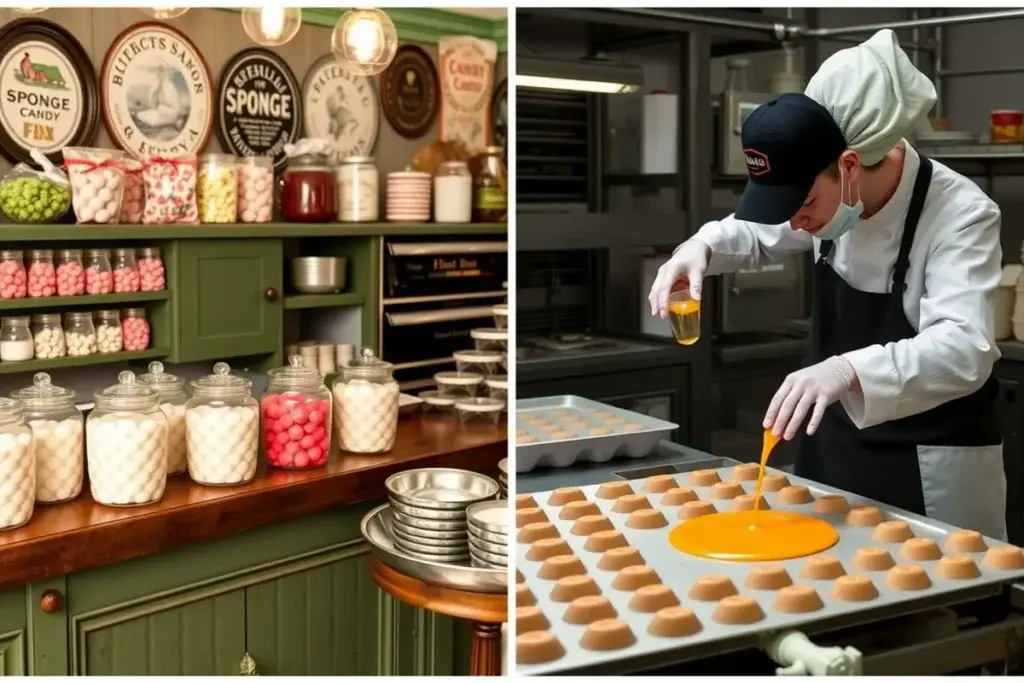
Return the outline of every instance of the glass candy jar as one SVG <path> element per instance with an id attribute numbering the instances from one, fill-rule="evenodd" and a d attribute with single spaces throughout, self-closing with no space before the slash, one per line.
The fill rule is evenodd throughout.
<path id="1" fill-rule="evenodd" d="M 140 292 L 141 282 L 139 269 L 134 248 L 120 248 L 114 250 L 112 269 L 114 293 L 131 293 Z"/>
<path id="2" fill-rule="evenodd" d="M 57 286 L 56 292 L 58 296 L 71 296 L 85 294 L 86 286 L 86 278 L 82 258 L 82 249 L 63 249 L 58 251 L 56 268 Z"/>
<path id="3" fill-rule="evenodd" d="M 189 474 L 196 483 L 213 486 L 231 486 L 247 483 L 255 476 L 258 460 L 259 408 L 257 401 L 251 396 L 252 381 L 232 374 L 228 364 L 219 362 L 214 365 L 212 374 L 197 380 L 192 384 L 193 394 L 187 403 L 185 416 Z"/>
<path id="4" fill-rule="evenodd" d="M 34 511 L 36 488 L 36 473 L 34 453 L 34 442 L 31 428 L 25 423 L 22 402 L 8 398 L 0 398 L 0 484 L 0 530 L 13 529 L 24 525 L 29 522 Z"/>
<path id="5" fill-rule="evenodd" d="M 34 342 L 30 327 L 30 316 L 10 316 L 0 319 L 0 361 L 6 362 L 31 360 L 34 356 Z"/>
<path id="6" fill-rule="evenodd" d="M 263 431 L 268 465 L 285 469 L 305 469 L 325 466 L 330 449 L 331 419 L 331 393 L 323 383 L 323 375 L 315 369 L 303 367 L 301 356 L 294 355 L 289 358 L 289 366 L 268 371 L 268 389 L 262 400 Z"/>
<path id="7" fill-rule="evenodd" d="M 90 295 L 108 294 L 113 292 L 113 274 L 110 259 L 110 251 L 106 249 L 90 249 L 85 252 L 86 259 L 85 272 L 85 285 L 86 293 Z"/>
<path id="8" fill-rule="evenodd" d="M 0 299 L 6 300 L 27 298 L 27 275 L 24 263 L 24 253 L 20 250 L 0 250 Z"/>
<path id="9" fill-rule="evenodd" d="M 159 395 L 156 390 L 136 382 L 135 373 L 123 370 L 118 376 L 118 383 L 94 393 L 95 407 L 90 413 L 86 421 L 87 468 L 92 496 L 97 503 L 109 506 L 138 506 L 158 502 L 164 494 L 167 476 L 167 421 L 158 406 Z"/>
<path id="10" fill-rule="evenodd" d="M 397 432 L 399 408 L 399 387 L 392 374 L 394 366 L 377 358 L 370 349 L 363 349 L 361 356 L 340 369 L 340 375 L 333 385 L 334 413 L 335 428 L 341 450 L 357 453 L 381 453 L 389 451 L 394 445 Z"/>
<path id="11" fill-rule="evenodd" d="M 94 326 L 96 334 L 96 348 L 98 353 L 103 354 L 118 353 L 123 350 L 123 336 L 119 310 L 97 310 L 94 314 Z"/>
<path id="12" fill-rule="evenodd" d="M 73 311 L 65 314 L 65 324 L 64 333 L 67 356 L 83 356 L 97 353 L 97 338 L 92 313 L 87 311 Z"/>
<path id="13" fill-rule="evenodd" d="M 137 383 L 154 389 L 159 393 L 158 406 L 165 416 L 167 423 L 167 468 L 169 476 L 180 474 L 188 470 L 185 419 L 186 405 L 189 399 L 185 379 L 165 372 L 163 364 L 158 361 L 152 361 L 148 367 L 149 372 L 138 377 Z"/>
<path id="14" fill-rule="evenodd" d="M 27 281 L 27 296 L 34 298 L 49 297 L 55 295 L 57 288 L 57 277 L 53 257 L 53 251 L 49 249 L 34 249 L 29 252 L 28 263 L 26 271 Z"/>
<path id="15" fill-rule="evenodd" d="M 31 329 L 33 337 L 35 358 L 40 359 L 52 359 L 66 356 L 66 347 L 60 313 L 43 313 L 33 315 L 31 319 Z"/>
<path id="16" fill-rule="evenodd" d="M 12 397 L 22 402 L 24 409 L 24 417 L 34 434 L 36 471 L 35 498 L 37 503 L 57 503 L 72 500 L 81 493 L 83 483 L 85 462 L 84 447 L 84 417 L 75 404 L 76 393 L 72 390 L 53 385 L 49 374 L 40 372 L 33 376 L 33 385 L 14 391 Z"/>
<path id="17" fill-rule="evenodd" d="M 308 153 L 289 158 L 288 164 L 282 178 L 281 203 L 281 216 L 285 222 L 316 223 L 335 221 L 337 213 L 336 184 L 335 173 L 326 154 Z"/>

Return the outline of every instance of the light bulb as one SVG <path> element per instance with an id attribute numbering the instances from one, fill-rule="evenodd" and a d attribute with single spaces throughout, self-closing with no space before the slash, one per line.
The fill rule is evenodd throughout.
<path id="1" fill-rule="evenodd" d="M 378 9 L 353 9 L 345 13 L 336 25 L 332 37 L 332 51 L 341 66 L 351 73 L 366 76 L 374 75 L 383 72 L 394 58 L 398 45 L 398 37 L 394 24 L 386 12 Z"/>
<path id="2" fill-rule="evenodd" d="M 257 44 L 270 47 L 283 45 L 293 39 L 300 29 L 302 21 L 302 9 L 295 7 L 267 6 L 265 7 L 247 7 L 242 9 L 242 24 L 247 35 Z"/>
<path id="3" fill-rule="evenodd" d="M 187 12 L 189 8 L 176 8 L 160 6 L 142 9 L 143 12 L 158 20 L 170 20 L 181 16 Z"/>
<path id="4" fill-rule="evenodd" d="M 379 24 L 369 18 L 361 17 L 349 25 L 345 40 L 347 47 L 358 61 L 365 62 L 371 61 L 376 58 L 381 48 L 382 37 L 381 37 Z"/>
<path id="5" fill-rule="evenodd" d="M 268 39 L 273 40 L 278 40 L 284 31 L 285 25 L 285 9 L 280 6 L 263 7 L 260 13 L 260 27 L 262 35 Z"/>

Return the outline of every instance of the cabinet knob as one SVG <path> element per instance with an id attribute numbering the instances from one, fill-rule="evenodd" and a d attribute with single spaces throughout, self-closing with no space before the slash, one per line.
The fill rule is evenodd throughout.
<path id="1" fill-rule="evenodd" d="M 47 590 L 42 593 L 40 603 L 41 611 L 47 614 L 54 614 L 60 611 L 63 606 L 63 598 L 60 592 L 55 590 Z"/>
<path id="2" fill-rule="evenodd" d="M 278 298 L 278 294 L 277 290 L 273 287 L 267 287 L 264 293 L 265 300 L 269 302 L 275 302 Z"/>
<path id="3" fill-rule="evenodd" d="M 239 675 L 246 676 L 259 675 L 255 661 L 247 651 L 240 663 L 239 670 Z"/>

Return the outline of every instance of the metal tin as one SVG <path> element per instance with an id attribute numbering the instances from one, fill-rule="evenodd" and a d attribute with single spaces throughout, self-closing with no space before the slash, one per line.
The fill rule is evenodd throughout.
<path id="1" fill-rule="evenodd" d="M 417 531 L 444 532 L 450 533 L 457 532 L 466 534 L 468 526 L 466 521 L 450 520 L 436 520 L 419 517 L 405 515 L 396 509 L 392 509 L 393 522 Z"/>
<path id="2" fill-rule="evenodd" d="M 493 479 L 471 471 L 448 468 L 421 468 L 400 473 L 393 475 L 386 480 L 385 485 L 391 497 L 406 505 L 433 510 L 463 510 L 475 502 L 486 500 L 496 495 L 498 491 L 498 485 Z"/>
<path id="3" fill-rule="evenodd" d="M 389 496 L 389 503 L 393 509 L 406 516 L 423 520 L 442 521 L 446 522 L 453 521 L 465 523 L 466 515 L 464 509 L 450 510 L 435 510 L 427 508 L 420 508 L 413 506 L 407 505 L 393 496 Z"/>

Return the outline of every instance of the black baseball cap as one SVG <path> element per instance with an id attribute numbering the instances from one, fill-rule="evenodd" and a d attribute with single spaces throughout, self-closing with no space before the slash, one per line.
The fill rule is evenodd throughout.
<path id="1" fill-rule="evenodd" d="M 734 214 L 736 219 L 772 225 L 785 223 L 797 213 L 807 198 L 818 175 L 836 161 L 847 148 L 842 131 L 829 112 L 817 102 L 801 93 L 789 93 L 778 96 L 754 110 L 744 123 L 741 138 L 749 175 L 749 179 Z"/>

